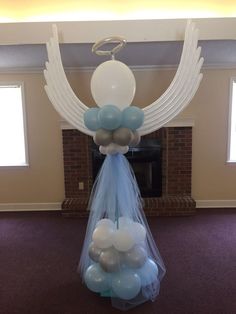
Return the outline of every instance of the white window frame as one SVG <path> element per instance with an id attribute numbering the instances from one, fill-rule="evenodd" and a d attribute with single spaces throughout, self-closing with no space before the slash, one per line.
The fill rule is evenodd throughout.
<path id="1" fill-rule="evenodd" d="M 236 160 L 231 160 L 230 158 L 231 140 L 231 135 L 232 119 L 232 115 L 233 97 L 233 84 L 236 84 L 236 77 L 231 77 L 230 84 L 229 104 L 228 121 L 228 132 L 227 149 L 227 163 L 232 164 L 236 164 Z M 236 98 L 236 95 L 235 96 Z M 235 100 L 236 102 L 236 99 Z"/>
<path id="2" fill-rule="evenodd" d="M 9 168 L 24 167 L 28 167 L 29 165 L 28 143 L 27 134 L 26 107 L 25 101 L 24 82 L 20 81 L 0 81 L 0 85 L 1 87 L 8 86 L 12 86 L 12 87 L 16 86 L 21 88 L 21 101 L 22 105 L 23 125 L 24 140 L 25 158 L 25 162 L 24 164 L 8 165 L 0 165 L 0 168 Z"/>

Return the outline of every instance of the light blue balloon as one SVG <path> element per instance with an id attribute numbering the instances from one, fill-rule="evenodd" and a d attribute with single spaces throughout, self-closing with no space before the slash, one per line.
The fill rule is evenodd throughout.
<path id="1" fill-rule="evenodd" d="M 111 287 L 112 285 L 112 290 L 117 297 L 121 299 L 128 300 L 130 300 L 136 297 L 139 293 L 141 289 L 141 282 L 140 278 L 137 274 L 137 273 L 130 269 L 127 269 L 113 275 L 112 280 Z"/>
<path id="2" fill-rule="evenodd" d="M 118 128 L 121 124 L 122 114 L 119 108 L 113 105 L 106 105 L 100 109 L 98 116 L 98 118 L 100 122 L 102 128 L 109 130 L 113 130 Z"/>
<path id="3" fill-rule="evenodd" d="M 89 289 L 94 292 L 101 293 L 110 289 L 111 278 L 110 275 L 103 271 L 99 265 L 99 264 L 95 263 L 97 264 L 90 265 L 87 269 L 85 273 L 84 278 L 85 283 L 88 288 Z"/>
<path id="4" fill-rule="evenodd" d="M 160 282 L 157 278 L 156 281 L 153 282 L 149 285 L 147 285 L 142 287 L 142 294 L 144 298 L 145 296 L 145 298 L 153 301 L 159 293 L 160 289 Z"/>
<path id="5" fill-rule="evenodd" d="M 159 272 L 158 267 L 156 264 L 153 260 L 149 258 L 141 268 L 137 269 L 137 273 L 139 276 L 141 280 L 142 286 L 146 286 L 151 284 L 157 280 L 158 279 L 157 277 Z"/>
<path id="6" fill-rule="evenodd" d="M 144 119 L 144 114 L 143 110 L 135 106 L 131 106 L 126 108 L 125 108 L 122 113 L 122 127 L 124 127 L 128 128 L 132 130 L 135 130 L 142 126 Z"/>
<path id="7" fill-rule="evenodd" d="M 90 130 L 95 131 L 101 128 L 100 122 L 98 118 L 98 114 L 100 110 L 100 108 L 89 108 L 84 114 L 84 123 L 86 127 Z"/>

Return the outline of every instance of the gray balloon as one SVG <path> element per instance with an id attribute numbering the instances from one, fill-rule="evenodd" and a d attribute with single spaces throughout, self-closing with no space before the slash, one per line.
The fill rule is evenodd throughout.
<path id="1" fill-rule="evenodd" d="M 99 248 L 95 246 L 93 242 L 92 241 L 89 247 L 89 256 L 93 261 L 98 262 L 99 260 L 100 254 L 102 253 L 102 249 Z"/>
<path id="2" fill-rule="evenodd" d="M 145 263 L 147 259 L 147 253 L 145 249 L 141 246 L 140 245 L 136 245 L 130 250 L 124 253 L 124 260 L 127 265 L 132 268 L 138 268 L 142 267 Z"/>
<path id="3" fill-rule="evenodd" d="M 129 144 L 129 146 L 133 147 L 137 146 L 140 142 L 141 138 L 140 134 L 136 131 L 131 132 L 133 133 L 132 139 L 131 140 Z"/>
<path id="4" fill-rule="evenodd" d="M 102 269 L 107 272 L 117 272 L 120 268 L 120 257 L 118 252 L 114 249 L 107 249 L 102 252 L 99 258 L 99 262 Z"/>
<path id="5" fill-rule="evenodd" d="M 113 132 L 113 142 L 121 146 L 124 146 L 129 145 L 130 142 L 132 138 L 132 131 L 130 129 L 126 128 L 119 128 Z"/>
<path id="6" fill-rule="evenodd" d="M 112 141 L 112 132 L 104 129 L 101 129 L 97 130 L 95 134 L 93 139 L 94 139 L 95 144 L 103 146 L 105 146 L 109 145 Z"/>

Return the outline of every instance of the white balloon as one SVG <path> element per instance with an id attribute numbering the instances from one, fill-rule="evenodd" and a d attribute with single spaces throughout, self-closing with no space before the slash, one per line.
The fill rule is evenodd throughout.
<path id="1" fill-rule="evenodd" d="M 101 154 L 106 155 L 113 155 L 118 153 L 122 154 L 126 154 L 128 152 L 129 148 L 128 146 L 121 146 L 114 143 L 112 143 L 107 146 L 99 146 L 99 150 Z"/>
<path id="2" fill-rule="evenodd" d="M 102 218 L 104 219 L 99 220 L 96 225 L 97 226 L 98 226 L 102 225 L 107 226 L 114 229 L 115 228 L 115 224 L 114 223 L 111 219 L 106 218 Z"/>
<path id="3" fill-rule="evenodd" d="M 91 89 L 92 95 L 97 105 L 100 107 L 110 104 L 114 105 L 121 109 L 123 109 L 131 104 L 133 100 L 136 88 L 135 78 L 132 72 L 127 65 L 119 61 L 115 60 L 109 60 L 99 65 L 94 72 L 91 79 Z"/>
<path id="4" fill-rule="evenodd" d="M 124 154 L 126 154 L 128 152 L 129 148 L 129 146 L 120 146 L 119 149 L 119 153 Z"/>
<path id="5" fill-rule="evenodd" d="M 146 237 L 146 231 L 145 227 L 141 224 L 137 222 L 135 222 L 131 225 L 131 229 L 135 239 L 135 243 L 140 243 L 144 241 L 145 241 Z"/>
<path id="6" fill-rule="evenodd" d="M 106 225 L 101 225 L 97 227 L 96 227 L 93 233 L 92 238 L 93 241 L 96 247 L 97 246 L 99 248 L 104 249 L 108 248 L 112 246 L 112 238 L 114 231 L 114 229 Z"/>
<path id="7" fill-rule="evenodd" d="M 135 243 L 132 233 L 127 229 L 119 229 L 115 231 L 113 235 L 113 240 L 112 242 L 114 247 L 119 251 L 124 252 L 129 250 L 133 247 Z"/>
<path id="8" fill-rule="evenodd" d="M 104 155 L 107 155 L 107 147 L 101 146 L 100 144 L 99 149 L 100 153 Z"/>

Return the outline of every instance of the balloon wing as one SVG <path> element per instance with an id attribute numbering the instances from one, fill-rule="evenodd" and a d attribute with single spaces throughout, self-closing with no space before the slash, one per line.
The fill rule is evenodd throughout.
<path id="1" fill-rule="evenodd" d="M 44 70 L 44 74 L 47 85 L 45 87 L 46 92 L 51 102 L 58 113 L 69 123 L 77 129 L 86 134 L 93 136 L 94 132 L 85 127 L 84 122 L 83 116 L 85 111 L 89 108 L 84 104 L 80 101 L 73 91 L 68 81 L 62 64 L 60 50 L 59 46 L 57 29 L 56 25 L 53 25 L 53 36 L 47 44 L 48 60 L 49 60 L 46 64 L 46 70 Z"/>
<path id="2" fill-rule="evenodd" d="M 201 47 L 197 47 L 198 39 L 198 31 L 195 27 L 195 25 L 189 20 L 186 29 L 183 49 L 179 66 L 175 76 L 169 87 L 161 97 L 151 104 L 143 109 L 145 117 L 143 126 L 138 130 L 141 136 L 155 131 L 163 126 L 181 112 L 190 102 L 198 89 L 202 76 L 200 72 L 204 59 L 200 57 Z"/>
<path id="3" fill-rule="evenodd" d="M 140 135 L 145 135 L 159 129 L 181 112 L 188 104 L 196 93 L 202 78 L 200 71 L 204 60 L 200 58 L 201 48 L 197 46 L 198 40 L 198 31 L 193 23 L 189 21 L 186 28 L 183 50 L 179 66 L 175 76 L 169 87 L 161 97 L 148 106 L 143 109 L 145 117 L 143 126 L 138 130 Z M 95 132 L 90 130 L 84 125 L 83 116 L 88 107 L 80 101 L 78 97 L 74 93 L 66 77 L 61 59 L 56 25 L 53 25 L 53 36 L 47 44 L 48 60 L 44 74 L 47 84 L 45 87 L 47 94 L 54 107 L 60 115 L 74 127 L 84 133 L 93 136 Z"/>

